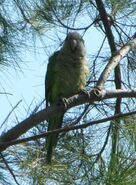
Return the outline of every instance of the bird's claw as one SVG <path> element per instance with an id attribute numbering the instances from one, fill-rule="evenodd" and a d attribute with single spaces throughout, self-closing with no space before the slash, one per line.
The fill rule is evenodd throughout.
<path id="1" fill-rule="evenodd" d="M 63 97 L 64 98 L 60 98 L 57 103 L 58 106 L 63 106 L 65 110 L 66 108 L 67 110 L 67 103 L 68 103 L 67 99 Z"/>
<path id="2" fill-rule="evenodd" d="M 85 95 L 89 98 L 90 98 L 90 94 L 87 90 L 83 89 L 82 90 L 81 89 L 79 93 Z"/>

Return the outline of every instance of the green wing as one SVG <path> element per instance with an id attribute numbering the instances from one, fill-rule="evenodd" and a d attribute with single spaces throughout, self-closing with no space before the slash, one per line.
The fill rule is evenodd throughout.
<path id="1" fill-rule="evenodd" d="M 45 81 L 45 90 L 46 106 L 53 103 L 56 99 L 58 96 L 60 92 L 59 91 L 59 86 L 57 82 L 56 84 L 56 79 L 58 75 L 57 65 L 59 61 L 58 60 L 59 51 L 57 51 L 49 58 L 49 62 L 47 68 L 46 76 Z M 46 139 L 46 144 L 47 154 L 46 158 L 48 163 L 52 162 L 51 161 L 53 150 L 56 146 L 58 138 L 58 134 L 53 134 L 55 135 L 48 136 Z M 49 119 L 48 122 L 48 131 L 49 131 L 60 128 L 62 125 L 63 115 L 65 114 L 58 114 L 58 115 L 54 117 Z"/>
<path id="2" fill-rule="evenodd" d="M 50 104 L 48 103 L 52 103 L 52 94 L 53 86 L 55 82 L 55 77 L 56 73 L 55 68 L 57 61 L 57 57 L 59 53 L 59 51 L 56 52 L 49 58 L 49 62 L 47 68 L 46 76 L 45 81 L 45 95 L 46 103 L 46 107 Z"/>

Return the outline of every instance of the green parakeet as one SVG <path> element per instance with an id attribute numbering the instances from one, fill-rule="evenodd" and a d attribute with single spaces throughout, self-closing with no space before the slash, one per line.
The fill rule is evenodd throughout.
<path id="1" fill-rule="evenodd" d="M 55 102 L 56 102 L 62 97 L 68 98 L 77 93 L 78 93 L 83 90 L 86 84 L 87 79 L 89 72 L 88 62 L 87 61 L 86 50 L 83 39 L 82 38 L 77 32 L 70 32 L 67 36 L 61 49 L 53 54 L 49 59 L 45 81 L 45 91 L 46 105 L 51 105 Z M 52 154 L 55 147 L 56 147 L 58 138 L 58 134 L 53 134 L 55 135 L 48 136 L 46 141 L 47 157 L 47 163 L 51 163 Z M 56 116 L 49 119 L 48 122 L 48 131 L 54 130 L 60 128 L 61 128 L 64 114 L 62 113 L 61 113 Z"/>

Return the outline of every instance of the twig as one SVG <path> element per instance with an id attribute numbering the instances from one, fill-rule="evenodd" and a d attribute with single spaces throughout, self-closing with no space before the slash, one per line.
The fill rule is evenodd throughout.
<path id="1" fill-rule="evenodd" d="M 108 142 L 109 137 L 112 126 L 111 122 L 110 125 L 108 129 L 105 141 L 100 151 L 97 155 L 95 163 L 98 161 L 106 146 Z"/>
<path id="2" fill-rule="evenodd" d="M 97 156 L 95 160 L 91 166 L 91 170 L 97 162 L 101 156 L 101 155 L 105 149 L 106 145 L 107 145 L 110 133 L 112 126 L 112 125 L 111 123 L 108 129 L 105 141 L 99 153 L 95 155 L 97 155 Z"/>
<path id="3" fill-rule="evenodd" d="M 76 28 L 65 25 L 58 17 L 50 2 L 48 2 L 51 8 L 52 8 L 52 12 L 53 12 L 55 17 L 60 25 L 67 29 L 72 30 L 77 30 L 75 31 L 79 30 L 77 31 L 82 30 L 86 30 L 90 28 L 91 26 L 97 22 L 97 19 L 96 19 L 91 23 L 87 26 L 79 28 Z"/>
<path id="4" fill-rule="evenodd" d="M 6 92 L 0 92 L 1 95 L 4 95 L 2 94 L 7 95 L 13 95 L 13 94 Z"/>
<path id="5" fill-rule="evenodd" d="M 22 101 L 21 99 L 18 103 L 17 101 L 17 103 L 8 114 L 5 119 L 2 123 L 0 127 L 1 130 L 2 127 L 8 119 L 9 117 L 12 113 Z"/>
<path id="6" fill-rule="evenodd" d="M 0 154 L 0 155 L 5 165 L 12 176 L 17 185 L 20 185 L 17 180 L 16 177 L 10 167 L 2 153 L 1 151 Z"/>

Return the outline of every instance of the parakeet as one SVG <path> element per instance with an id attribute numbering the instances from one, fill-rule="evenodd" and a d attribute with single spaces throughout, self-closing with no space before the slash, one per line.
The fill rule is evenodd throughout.
<path id="1" fill-rule="evenodd" d="M 78 32 L 70 32 L 67 36 L 61 49 L 53 54 L 49 59 L 45 80 L 45 92 L 46 106 L 51 105 L 56 102 L 62 97 L 67 98 L 83 90 L 86 84 L 89 73 L 88 60 L 87 62 L 86 50 L 83 39 Z M 48 136 L 46 140 L 47 157 L 46 160 L 49 163 L 51 163 L 52 154 L 55 147 L 56 147 L 58 138 L 58 134 L 53 134 L 55 135 Z M 63 120 L 64 113 L 61 113 L 56 116 L 49 119 L 48 122 L 48 131 L 54 130 L 60 128 L 61 128 Z"/>

